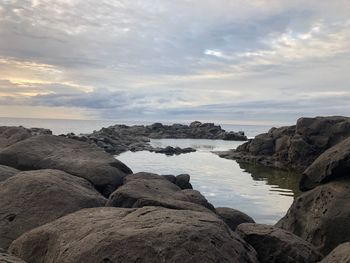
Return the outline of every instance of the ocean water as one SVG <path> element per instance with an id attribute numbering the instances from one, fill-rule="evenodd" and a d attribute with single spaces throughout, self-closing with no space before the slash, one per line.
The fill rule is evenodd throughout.
<path id="1" fill-rule="evenodd" d="M 115 157 L 127 165 L 135 172 L 148 172 L 160 174 L 176 174 L 187 173 L 191 175 L 191 182 L 195 189 L 200 191 L 215 207 L 222 206 L 231 207 L 243 211 L 260 223 L 274 224 L 285 214 L 293 201 L 294 197 L 298 195 L 298 183 L 300 175 L 278 170 L 239 163 L 235 161 L 221 158 L 211 152 L 213 151 L 233 149 L 243 142 L 215 140 L 175 139 L 162 139 L 160 140 L 152 140 L 151 144 L 156 147 L 176 146 L 196 148 L 197 152 L 175 156 L 166 156 L 162 154 L 152 153 L 146 151 L 138 152 L 127 152 Z M 39 119 L 22 119 L 0 118 L 0 126 L 5 125 L 10 126 L 39 127 L 51 129 L 54 134 L 59 134 L 73 132 L 77 134 L 82 133 L 88 133 L 115 124 L 151 124 L 140 122 L 101 120 L 96 121 L 90 120 L 61 120 Z M 260 133 L 266 132 L 271 128 L 267 126 L 243 125 L 222 125 L 223 128 L 229 131 L 243 131 L 251 138 Z"/>

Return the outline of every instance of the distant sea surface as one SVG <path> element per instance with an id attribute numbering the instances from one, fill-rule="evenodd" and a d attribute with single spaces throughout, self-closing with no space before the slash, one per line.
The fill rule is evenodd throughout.
<path id="1" fill-rule="evenodd" d="M 166 156 L 162 154 L 152 153 L 146 151 L 136 152 L 125 152 L 116 157 L 130 167 L 135 173 L 140 171 L 162 174 L 176 174 L 187 173 L 191 175 L 191 184 L 198 190 L 216 207 L 221 206 L 231 207 L 243 211 L 260 223 L 274 224 L 285 214 L 293 201 L 294 197 L 299 194 L 298 183 L 300 175 L 278 170 L 255 166 L 220 158 L 210 151 L 225 150 L 235 148 L 243 142 L 215 140 L 174 139 L 151 140 L 153 146 L 163 147 L 168 146 L 191 147 L 196 148 L 197 152 L 175 156 Z M 35 127 L 47 128 L 52 130 L 55 135 L 73 132 L 77 134 L 82 133 L 90 133 L 96 130 L 116 124 L 132 125 L 137 124 L 150 124 L 152 123 L 102 120 L 65 120 L 0 118 L 0 126 L 23 126 L 28 128 Z M 249 138 L 267 131 L 272 127 L 268 126 L 246 125 L 220 125 L 228 131 L 244 131 Z"/>

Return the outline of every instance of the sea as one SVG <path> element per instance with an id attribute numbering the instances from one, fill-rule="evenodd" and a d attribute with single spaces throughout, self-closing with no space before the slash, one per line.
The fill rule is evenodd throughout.
<path id="1" fill-rule="evenodd" d="M 197 152 L 172 156 L 144 151 L 136 152 L 125 152 L 115 157 L 130 167 L 134 173 L 141 172 L 147 172 L 161 174 L 190 174 L 193 188 L 199 191 L 216 207 L 230 207 L 241 211 L 252 217 L 257 223 L 274 224 L 285 215 L 295 197 L 299 195 L 298 184 L 301 176 L 296 173 L 242 163 L 218 157 L 213 151 L 218 151 L 234 149 L 244 142 L 216 140 L 192 139 L 155 139 L 150 141 L 154 147 L 178 146 L 195 148 Z M 54 134 L 58 135 L 72 132 L 76 134 L 85 133 L 90 133 L 96 130 L 116 124 L 125 124 L 129 125 L 140 124 L 151 124 L 147 122 L 140 122 L 120 120 L 81 120 L 0 118 L 0 126 L 23 126 L 29 128 L 34 127 L 47 128 L 52 130 Z M 258 134 L 267 132 L 271 126 L 226 124 L 220 126 L 227 131 L 243 131 L 251 139 Z"/>

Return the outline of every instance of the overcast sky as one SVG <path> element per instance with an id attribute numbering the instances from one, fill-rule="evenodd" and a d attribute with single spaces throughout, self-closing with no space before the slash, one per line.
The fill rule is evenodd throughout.
<path id="1" fill-rule="evenodd" d="M 279 124 L 294 123 L 298 117 L 321 115 L 350 115 L 350 0 L 142 0 L 109 1 L 99 0 L 0 0 L 0 116 L 17 117 L 88 119 L 112 119 L 184 121 L 197 119 L 222 123 L 250 123 Z"/>

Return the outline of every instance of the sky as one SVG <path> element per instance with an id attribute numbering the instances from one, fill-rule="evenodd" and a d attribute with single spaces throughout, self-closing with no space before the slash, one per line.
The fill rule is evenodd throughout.
<path id="1" fill-rule="evenodd" d="M 157 121 L 182 121 L 199 120 L 223 123 L 262 124 L 288 124 L 303 116 L 338 115 L 350 115 L 350 0 L 142 0 L 123 1 L 111 0 L 0 0 L 0 117 L 88 119 L 115 119 Z"/>

